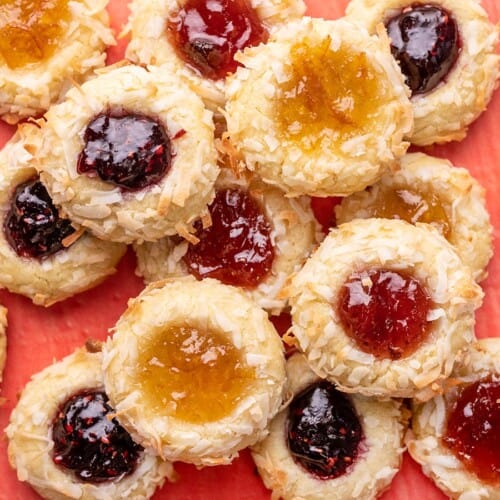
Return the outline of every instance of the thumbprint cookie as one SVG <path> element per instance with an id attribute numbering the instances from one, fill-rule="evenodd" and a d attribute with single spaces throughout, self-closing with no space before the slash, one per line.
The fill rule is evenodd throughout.
<path id="1" fill-rule="evenodd" d="M 412 223 L 418 222 L 431 224 L 451 243 L 464 263 L 470 267 L 477 282 L 487 277 L 486 267 L 493 254 L 492 245 L 492 228 L 485 202 L 485 191 L 466 169 L 455 167 L 447 160 L 436 158 L 420 153 L 413 153 L 404 156 L 400 161 L 400 168 L 394 173 L 384 175 L 379 182 L 368 188 L 343 199 L 340 205 L 335 208 L 336 222 L 340 224 L 356 218 L 364 218 L 377 217 L 402 219 Z"/>
<path id="2" fill-rule="evenodd" d="M 499 81 L 500 67 L 500 57 L 496 52 L 499 28 L 489 21 L 486 13 L 477 0 L 438 0 L 417 2 L 409 0 L 352 0 L 345 11 L 349 19 L 367 28 L 369 32 L 375 33 L 383 24 L 391 41 L 391 52 L 399 64 L 411 91 L 415 122 L 413 134 L 409 135 L 411 142 L 417 145 L 426 145 L 464 139 L 469 126 L 486 108 Z"/>
<path id="3" fill-rule="evenodd" d="M 159 65 L 167 64 L 163 71 L 170 71 L 183 75 L 187 84 L 201 96 L 208 107 L 214 111 L 224 105 L 224 90 L 226 77 L 234 72 L 239 64 L 234 57 L 236 52 L 250 46 L 254 46 L 267 41 L 270 31 L 290 20 L 299 18 L 305 12 L 305 3 L 301 0 L 133 0 L 130 5 L 131 14 L 128 29 L 131 33 L 131 39 L 126 52 L 127 57 L 135 63 Z"/>
<path id="4" fill-rule="evenodd" d="M 285 364 L 282 342 L 266 313 L 238 289 L 209 278 L 202 281 L 187 277 L 152 284 L 133 301 L 115 326 L 113 337 L 108 340 L 103 350 L 103 365 L 106 391 L 124 426 L 138 443 L 168 460 L 189 462 L 199 466 L 229 463 L 240 451 L 266 435 L 268 423 L 281 407 L 285 380 Z"/>
<path id="5" fill-rule="evenodd" d="M 0 305 L 0 382 L 2 381 L 3 375 L 3 370 L 5 366 L 7 351 L 7 337 L 6 333 L 7 325 L 7 310 L 4 306 Z"/>
<path id="6" fill-rule="evenodd" d="M 74 225 L 60 213 L 38 176 L 37 170 L 42 139 L 42 132 L 35 124 L 22 124 L 13 138 L 5 145 L 0 154 L 0 286 L 10 291 L 29 297 L 35 304 L 47 306 L 93 287 L 116 271 L 116 266 L 126 250 L 126 245 L 102 241 Z"/>
<path id="7" fill-rule="evenodd" d="M 306 195 L 321 196 L 349 195 L 377 181 L 398 157 L 405 153 L 408 145 L 402 138 L 412 131 L 413 120 L 411 106 L 400 71 L 390 54 L 387 39 L 368 35 L 365 30 L 343 20 L 333 21 L 306 17 L 274 32 L 267 44 L 249 48 L 236 57 L 243 64 L 228 81 L 226 112 L 228 135 L 237 151 L 244 157 L 247 167 L 258 174 L 265 182 L 278 186 L 290 196 Z"/>
<path id="8" fill-rule="evenodd" d="M 152 496 L 156 488 L 162 485 L 165 479 L 173 474 L 172 465 L 154 456 L 135 442 L 120 424 L 103 388 L 100 352 L 91 353 L 82 348 L 34 375 L 25 387 L 16 406 L 12 412 L 6 432 L 8 440 L 8 458 L 20 481 L 25 481 L 44 498 L 52 500 L 76 499 L 89 500 L 114 500 L 118 498 L 146 499 Z"/>
<path id="9" fill-rule="evenodd" d="M 53 199 L 73 221 L 88 229 L 99 238 L 127 243 L 138 240 L 154 241 L 164 236 L 187 231 L 189 226 L 204 210 L 213 197 L 213 185 L 219 172 L 217 164 L 212 113 L 206 110 L 200 98 L 183 86 L 176 76 L 131 65 L 115 65 L 104 70 L 94 79 L 70 90 L 62 103 L 52 107 L 45 115 L 43 154 L 40 163 L 40 175 Z"/>
<path id="10" fill-rule="evenodd" d="M 106 57 L 105 48 L 115 43 L 109 24 L 109 17 L 106 10 L 107 0 L 3 0 L 0 6 L 0 115 L 7 123 L 15 123 L 24 118 L 42 114 L 51 104 L 59 99 L 75 81 L 80 83 L 91 76 L 95 68 L 104 66 Z"/>
<path id="11" fill-rule="evenodd" d="M 282 292 L 284 285 L 291 274 L 298 271 L 320 239 L 320 229 L 312 211 L 309 197 L 285 198 L 280 190 L 266 184 L 255 178 L 237 177 L 224 168 L 216 183 L 216 197 L 209 207 L 210 220 L 204 228 L 202 220 L 195 222 L 196 232 L 191 235 L 193 239 L 189 241 L 174 237 L 165 238 L 159 241 L 135 246 L 138 262 L 138 274 L 143 276 L 148 283 L 169 277 L 190 274 L 199 279 L 210 277 L 230 285 L 240 287 L 262 307 L 273 314 L 279 314 L 288 304 Z"/>
<path id="12" fill-rule="evenodd" d="M 422 224 L 412 225 L 404 221 L 388 219 L 357 219 L 332 230 L 292 282 L 289 291 L 295 340 L 315 372 L 333 382 L 342 390 L 377 396 L 430 398 L 440 387 L 440 383 L 450 374 L 454 364 L 474 338 L 475 309 L 481 305 L 483 293 L 473 279 L 470 269 L 464 265 L 449 243 L 437 232 Z"/>
<path id="13" fill-rule="evenodd" d="M 424 404 L 415 404 L 412 422 L 413 431 L 408 440 L 408 449 L 412 457 L 422 465 L 424 473 L 433 479 L 438 487 L 442 489 L 450 498 L 471 499 L 500 499 L 500 338 L 490 338 L 481 340 L 475 344 L 463 362 L 457 365 L 443 393 L 436 396 Z"/>
<path id="14" fill-rule="evenodd" d="M 365 396 L 340 392 L 333 384 L 318 377 L 310 368 L 302 355 L 296 354 L 287 360 L 287 372 L 292 398 L 289 406 L 280 412 L 271 422 L 269 436 L 252 447 L 252 455 L 265 485 L 272 490 L 272 498 L 316 500 L 373 499 L 389 486 L 400 466 L 403 450 L 403 434 L 406 428 L 407 414 L 398 400 L 379 401 Z"/>

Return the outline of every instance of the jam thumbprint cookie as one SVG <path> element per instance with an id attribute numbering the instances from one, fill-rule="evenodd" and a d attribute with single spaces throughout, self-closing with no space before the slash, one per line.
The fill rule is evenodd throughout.
<path id="1" fill-rule="evenodd" d="M 241 449 L 253 444 L 266 435 L 268 423 L 281 407 L 285 380 L 285 364 L 282 342 L 266 313 L 238 289 L 208 278 L 202 281 L 187 277 L 152 284 L 132 302 L 115 327 L 113 337 L 109 339 L 104 348 L 103 365 L 106 391 L 124 426 L 138 443 L 168 460 L 190 462 L 199 466 L 229 463 Z"/>
<path id="2" fill-rule="evenodd" d="M 387 219 L 358 219 L 333 229 L 303 268 L 294 278 L 289 289 L 293 325 L 292 330 L 300 349 L 304 351 L 313 370 L 346 391 L 378 396 L 430 398 L 440 387 L 440 383 L 450 374 L 455 362 L 474 338 L 475 311 L 481 304 L 483 293 L 473 279 L 470 271 L 443 237 L 425 225 L 414 226 L 404 221 Z"/>
<path id="3" fill-rule="evenodd" d="M 15 123 L 24 118 L 41 114 L 48 109 L 51 103 L 56 102 L 75 81 L 80 83 L 92 75 L 94 69 L 104 66 L 106 57 L 105 48 L 115 43 L 109 24 L 109 17 L 106 10 L 107 0 L 2 0 L 0 7 L 0 117 L 9 123 Z"/>
<path id="4" fill-rule="evenodd" d="M 4 147 L 0 153 L 0 285 L 12 292 L 29 297 L 35 304 L 47 306 L 93 287 L 115 272 L 116 266 L 126 250 L 126 245 L 103 241 L 76 227 L 59 212 L 37 174 L 42 136 L 41 130 L 33 124 L 22 124 L 17 133 Z"/>
<path id="5" fill-rule="evenodd" d="M 487 277 L 486 267 L 493 254 L 492 243 L 492 228 L 485 203 L 485 191 L 466 169 L 455 167 L 447 160 L 436 158 L 420 153 L 413 153 L 404 156 L 400 162 L 400 168 L 394 173 L 384 175 L 379 182 L 362 191 L 345 198 L 335 209 L 336 223 L 341 224 L 356 218 L 365 218 L 376 217 L 402 219 L 412 223 L 418 222 L 431 224 L 450 242 L 464 263 L 470 267 L 477 282 Z"/>
<path id="6" fill-rule="evenodd" d="M 247 49 L 236 57 L 243 64 L 228 81 L 226 112 L 228 136 L 244 159 L 249 169 L 256 172 L 266 182 L 278 186 L 290 196 L 306 194 L 320 197 L 350 194 L 376 182 L 394 161 L 405 153 L 408 145 L 402 138 L 411 132 L 413 121 L 411 106 L 400 70 L 390 54 L 387 38 L 370 37 L 365 30 L 343 20 L 333 21 L 306 17 L 273 33 L 267 44 Z"/>
<path id="7" fill-rule="evenodd" d="M 209 108 L 215 111 L 224 105 L 225 78 L 234 72 L 239 64 L 234 57 L 236 52 L 250 46 L 254 46 L 268 40 L 270 30 L 292 19 L 298 19 L 305 11 L 305 3 L 301 0 L 133 0 L 130 5 L 131 15 L 128 27 L 131 33 L 131 39 L 126 54 L 129 59 L 137 63 L 159 65 L 168 64 L 164 70 L 183 75 L 187 83 L 204 101 Z"/>
<path id="8" fill-rule="evenodd" d="M 165 479 L 173 474 L 172 465 L 154 456 L 133 441 L 130 436 L 120 424 L 103 388 L 101 365 L 101 352 L 91 353 L 82 348 L 33 376 L 24 389 L 16 406 L 12 412 L 6 432 L 9 441 L 8 456 L 12 467 L 16 469 L 19 480 L 28 482 L 42 497 L 52 500 L 74 499 L 91 500 L 114 500 L 119 498 L 140 499 L 150 498 L 157 487 L 162 485 Z"/>
<path id="9" fill-rule="evenodd" d="M 310 206 L 310 198 L 306 197 L 292 199 L 283 197 L 283 192 L 254 178 L 237 177 L 224 168 L 216 183 L 216 197 L 209 207 L 210 222 L 204 227 L 201 220 L 196 222 L 192 241 L 183 240 L 177 237 L 166 238 L 159 241 L 135 246 L 138 262 L 138 274 L 143 276 L 148 283 L 169 277 L 190 274 L 199 279 L 210 277 L 229 285 L 240 287 L 262 307 L 272 314 L 278 314 L 288 305 L 282 291 L 289 276 L 298 271 L 313 249 L 320 242 L 320 229 Z"/>
<path id="10" fill-rule="evenodd" d="M 7 348 L 7 337 L 6 333 L 7 325 L 7 310 L 4 306 L 0 305 L 0 383 L 3 378 L 3 371 L 5 364 L 6 360 Z"/>
<path id="11" fill-rule="evenodd" d="M 481 340 L 475 344 L 463 362 L 457 365 L 453 372 L 449 383 L 443 394 L 438 395 L 424 404 L 415 404 L 412 422 L 413 433 L 408 438 L 408 448 L 412 457 L 422 465 L 424 473 L 432 478 L 436 483 L 450 498 L 471 499 L 500 499 L 500 338 L 490 338 Z"/>
<path id="12" fill-rule="evenodd" d="M 411 91 L 415 122 L 413 134 L 409 135 L 411 142 L 418 145 L 426 145 L 464 139 L 469 126 L 486 108 L 499 81 L 500 67 L 500 57 L 496 52 L 498 40 L 499 27 L 489 22 L 487 15 L 477 0 L 434 0 L 430 1 L 394 0 L 351 0 L 346 10 L 348 18 L 375 33 L 383 23 L 391 42 L 392 54 L 399 64 Z"/>
<path id="13" fill-rule="evenodd" d="M 47 112 L 44 127 L 44 151 L 40 162 L 41 178 L 56 204 L 61 205 L 70 218 L 103 239 L 128 243 L 138 240 L 154 241 L 164 236 L 188 231 L 189 226 L 204 210 L 213 197 L 213 185 L 219 172 L 217 164 L 212 113 L 206 110 L 200 98 L 184 86 L 175 75 L 131 65 L 116 65 L 101 71 L 96 78 L 70 90 L 62 103 L 54 106 Z"/>
<path id="14" fill-rule="evenodd" d="M 288 380 L 293 397 L 288 407 L 280 412 L 271 422 L 269 436 L 252 447 L 252 455 L 265 485 L 272 490 L 272 498 L 316 500 L 372 499 L 386 489 L 399 469 L 404 448 L 403 439 L 407 416 L 399 400 L 378 401 L 359 395 L 351 395 L 338 391 L 332 383 L 321 379 L 310 369 L 302 355 L 296 354 L 287 361 Z"/>

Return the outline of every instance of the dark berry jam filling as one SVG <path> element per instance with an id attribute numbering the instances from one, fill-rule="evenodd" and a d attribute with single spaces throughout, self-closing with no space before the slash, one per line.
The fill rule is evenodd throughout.
<path id="1" fill-rule="evenodd" d="M 254 9 L 249 5 L 248 0 L 187 0 L 180 11 L 168 20 L 167 27 L 167 34 L 179 57 L 205 77 L 214 80 L 224 78 L 235 71 L 238 65 L 234 58 L 235 53 L 239 50 L 267 41 L 268 33 Z"/>
<path id="2" fill-rule="evenodd" d="M 69 220 L 60 218 L 57 208 L 53 204 L 51 199 L 46 189 L 37 177 L 17 187 L 4 223 L 4 233 L 9 244 L 20 257 L 37 258 L 47 257 L 65 248 L 63 241 L 75 232 Z"/>
<path id="3" fill-rule="evenodd" d="M 289 408 L 287 436 L 289 449 L 295 461 L 312 474 L 322 479 L 332 479 L 344 475 L 350 466 L 354 464 L 360 452 L 363 438 L 363 430 L 358 416 L 348 396 L 336 390 L 333 385 L 325 380 L 310 386 L 294 398 Z"/>
<path id="4" fill-rule="evenodd" d="M 200 241 L 195 245 L 190 245 L 183 259 L 189 270 L 198 280 L 207 277 L 215 278 L 226 284 L 251 288 L 256 286 L 265 279 L 272 267 L 275 255 L 271 237 L 271 226 L 257 201 L 246 191 L 238 189 L 224 189 L 217 192 L 214 200 L 209 208 L 212 221 L 212 225 L 204 230 L 200 221 L 195 224 L 196 234 Z"/>
<path id="5" fill-rule="evenodd" d="M 147 116 L 134 113 L 120 113 L 106 112 L 98 115 L 89 123 L 84 134 L 84 147 L 78 158 L 77 171 L 81 174 L 87 173 L 93 175 L 97 174 L 102 180 L 116 185 L 126 190 L 138 190 L 159 182 L 170 169 L 172 156 L 170 140 L 163 126 L 157 121 Z"/>
<path id="6" fill-rule="evenodd" d="M 360 349 L 381 358 L 399 359 L 408 356 L 418 349 L 430 332 L 427 316 L 432 304 L 427 292 L 417 279 L 405 272 L 382 269 L 372 269 L 352 274 L 342 287 L 338 301 L 338 313 L 345 331 L 357 344 Z"/>
<path id="7" fill-rule="evenodd" d="M 451 408 L 449 413 L 443 442 L 465 466 L 469 471 L 473 473 L 481 480 L 496 486 L 500 487 L 500 378 L 487 377 L 469 385 L 460 390 L 457 399 Z"/>
<path id="8" fill-rule="evenodd" d="M 456 62 L 460 48 L 460 41 L 459 32 L 456 21 L 450 13 L 437 6 L 425 4 L 413 4 L 385 23 L 391 42 L 391 52 L 399 64 L 413 95 L 429 92 L 445 79 Z"/>
<path id="9" fill-rule="evenodd" d="M 105 393 L 97 390 L 88 390 L 75 394 L 62 404 L 52 424 L 52 438 L 54 442 L 53 455 L 53 460 L 55 464 L 72 470 L 78 479 L 85 482 L 98 483 L 115 479 L 132 474 L 136 468 L 141 453 L 144 449 L 133 442 L 129 434 L 123 429 L 115 418 L 111 418 L 114 412 L 108 403 L 108 399 Z"/>

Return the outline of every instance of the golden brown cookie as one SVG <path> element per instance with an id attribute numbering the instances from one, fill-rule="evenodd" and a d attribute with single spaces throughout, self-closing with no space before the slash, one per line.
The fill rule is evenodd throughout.
<path id="1" fill-rule="evenodd" d="M 281 406 L 285 376 L 285 364 L 281 340 L 265 312 L 239 290 L 210 279 L 199 281 L 189 277 L 153 283 L 132 302 L 113 330 L 115 335 L 105 344 L 103 362 L 106 391 L 123 424 L 137 442 L 168 460 L 179 460 L 200 465 L 216 465 L 230 462 L 240 450 L 254 443 L 267 433 L 267 424 Z"/>

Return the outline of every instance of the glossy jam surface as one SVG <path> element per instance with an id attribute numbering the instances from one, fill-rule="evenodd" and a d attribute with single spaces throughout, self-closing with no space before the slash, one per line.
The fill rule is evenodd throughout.
<path id="1" fill-rule="evenodd" d="M 418 222 L 431 224 L 435 227 L 448 239 L 451 231 L 450 223 L 444 206 L 438 195 L 430 190 L 425 193 L 411 187 L 393 187 L 381 186 L 377 193 L 377 196 L 373 205 L 368 208 L 369 217 L 374 217 L 396 219 L 401 219 L 414 224 Z"/>
<path id="2" fill-rule="evenodd" d="M 353 273 L 342 286 L 338 300 L 338 313 L 345 331 L 356 343 L 360 349 L 379 358 L 389 358 L 395 360 L 412 354 L 428 336 L 430 329 L 427 316 L 431 307 L 431 301 L 426 291 L 419 281 L 408 273 L 383 269 L 370 269 L 362 272 Z"/>
<path id="3" fill-rule="evenodd" d="M 210 227 L 203 229 L 200 221 L 195 224 L 197 230 L 196 235 L 200 240 L 196 245 L 191 244 L 183 259 L 189 270 L 198 280 L 207 277 L 214 278 L 231 285 L 249 288 L 255 287 L 264 280 L 271 270 L 275 255 L 271 239 L 271 226 L 258 202 L 247 191 L 238 189 L 225 189 L 217 191 L 216 196 L 209 208 L 212 223 Z"/>
<path id="4" fill-rule="evenodd" d="M 60 218 L 57 208 L 53 204 L 51 199 L 46 189 L 37 177 L 18 186 L 15 191 L 10 208 L 6 216 L 4 224 L 4 233 L 9 244 L 20 257 L 35 258 L 42 258 L 50 256 L 66 247 L 65 239 L 76 233 L 69 220 Z"/>
<path id="5" fill-rule="evenodd" d="M 254 370 L 246 364 L 241 352 L 220 332 L 208 330 L 202 330 L 186 325 L 181 325 L 157 332 L 154 338 L 140 353 L 136 371 L 137 382 L 143 395 L 144 401 L 153 412 L 160 415 L 168 415 L 187 422 L 201 424 L 218 420 L 230 414 L 250 390 L 254 379 Z"/>
<path id="6" fill-rule="evenodd" d="M 108 112 L 97 115 L 88 125 L 84 134 L 84 147 L 78 158 L 77 171 L 81 174 L 98 175 L 102 180 L 118 186 L 124 189 L 133 190 L 141 189 L 159 182 L 170 169 L 172 156 L 170 140 L 163 126 L 157 121 L 145 115 L 121 112 L 117 113 Z"/>
<path id="7" fill-rule="evenodd" d="M 3 0 L 0 4 L 0 54 L 9 68 L 14 69 L 21 68 L 29 64 L 42 62 L 50 57 L 57 48 L 61 36 L 63 32 L 62 27 L 69 19 L 70 15 L 67 0 Z"/>
<path id="8" fill-rule="evenodd" d="M 169 19 L 167 25 L 167 34 L 179 57 L 195 70 L 202 76 L 214 80 L 225 78 L 229 74 L 235 72 L 238 65 L 234 58 L 235 53 L 239 50 L 267 41 L 268 33 L 266 29 L 262 24 L 256 12 L 251 6 L 248 0 L 187 0 L 182 9 Z"/>
<path id="9" fill-rule="evenodd" d="M 287 435 L 288 447 L 295 461 L 312 474 L 322 479 L 331 479 L 341 476 L 346 473 L 348 468 L 355 463 L 356 459 L 360 453 L 363 436 L 363 430 L 358 416 L 348 396 L 336 390 L 333 385 L 324 380 L 309 387 L 295 397 L 289 408 Z"/>
<path id="10" fill-rule="evenodd" d="M 112 417 L 114 410 L 109 406 L 106 394 L 100 391 L 89 390 L 78 393 L 71 397 L 60 407 L 52 425 L 52 438 L 54 442 L 53 455 L 53 460 L 55 464 L 72 470 L 78 479 L 86 482 L 99 483 L 112 480 L 133 473 L 137 465 L 141 453 L 143 448 L 133 442 L 130 436 L 120 425 L 116 419 Z"/>
<path id="11" fill-rule="evenodd" d="M 377 74 L 370 63 L 368 56 L 364 53 L 355 53 L 342 45 L 337 51 L 330 50 L 330 39 L 327 38 L 320 43 L 313 43 L 306 40 L 292 46 L 290 54 L 291 71 L 288 80 L 280 84 L 275 110 L 280 132 L 289 140 L 300 143 L 304 149 L 315 149 L 325 136 L 334 141 L 346 140 L 355 135 L 365 133 L 371 129 L 371 120 L 377 115 L 385 101 L 383 87 Z"/>
<path id="12" fill-rule="evenodd" d="M 443 442 L 463 463 L 468 470 L 473 473 L 481 480 L 496 486 L 500 487 L 500 378 L 489 377 L 468 385 L 460 391 L 458 397 L 449 413 Z"/>
<path id="13" fill-rule="evenodd" d="M 456 61 L 460 48 L 460 39 L 457 24 L 451 13 L 435 5 L 419 4 L 413 4 L 385 23 L 391 42 L 391 52 L 400 65 L 413 95 L 428 92 L 435 88 L 438 84 L 446 78 Z"/>

